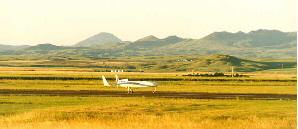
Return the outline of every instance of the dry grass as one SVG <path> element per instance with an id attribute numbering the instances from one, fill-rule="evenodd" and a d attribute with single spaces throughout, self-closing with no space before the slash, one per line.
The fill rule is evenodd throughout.
<path id="1" fill-rule="evenodd" d="M 297 124 L 295 119 L 296 113 L 296 101 L 286 100 L 206 100 L 184 99 L 148 98 L 97 97 L 74 97 L 52 96 L 2 96 L 1 101 L 9 107 L 16 106 L 21 109 L 7 109 L 10 110 L 19 110 L 22 112 L 14 113 L 9 113 L 0 117 L 0 128 L 3 129 L 88 129 L 141 129 L 190 129 L 194 128 L 205 129 L 289 129 L 294 129 Z"/>
<path id="2" fill-rule="evenodd" d="M 120 115 L 111 119 L 90 119 L 83 116 L 79 116 L 74 119 L 70 120 L 49 120 L 49 118 L 53 119 L 58 116 L 48 113 L 46 117 L 44 113 L 27 113 L 25 114 L 11 117 L 4 120 L 0 122 L 1 129 L 65 129 L 141 129 L 139 128 L 146 129 L 292 129 L 296 128 L 296 119 L 261 119 L 255 116 L 249 116 L 245 119 L 206 119 L 197 117 L 195 120 L 188 116 L 178 115 L 166 115 L 162 116 L 144 115 L 130 115 L 124 116 Z M 43 118 L 47 118 L 48 120 L 41 120 L 35 118 Z"/>
<path id="3" fill-rule="evenodd" d="M 72 97 L 62 96 L 38 96 L 0 95 L 0 129 L 141 129 L 212 129 L 295 129 L 297 124 L 296 119 L 296 100 L 206 100 L 184 99 L 156 98 L 135 97 L 131 98 L 113 97 L 109 98 L 92 96 L 76 96 Z M 207 92 L 230 93 L 264 93 L 287 94 L 296 94 L 296 82 L 242 82 L 224 81 L 226 82 L 214 81 L 199 82 L 193 81 L 159 81 L 160 86 L 158 90 L 162 91 Z M 109 88 L 101 87 L 101 80 L 0 80 L 0 89 L 35 89 L 39 90 L 43 89 L 78 90 L 122 90 L 124 89 Z M 99 77 L 103 74 L 109 77 L 113 77 L 115 73 L 105 73 L 93 72 L 89 69 L 33 69 L 33 72 L 23 67 L 21 70 L 0 68 L 0 76 L 24 76 L 65 77 Z M 120 77 L 139 78 L 177 78 L 186 73 L 119 73 Z M 296 74 L 263 73 L 246 73 L 252 75 L 252 78 L 274 78 L 295 79 Z"/>
<path id="4" fill-rule="evenodd" d="M 161 81 L 157 82 L 159 85 L 157 89 L 159 91 L 165 91 L 188 92 L 199 92 L 220 93 L 260 93 L 283 94 L 296 94 L 296 82 L 239 82 L 227 81 L 223 82 L 217 81 Z M 20 89 L 43 90 L 93 90 L 110 91 L 112 90 L 117 91 L 121 91 L 125 92 L 126 89 L 122 88 L 110 87 L 104 87 L 101 80 L 96 80 L 0 80 L 0 89 Z M 140 88 L 135 90 L 136 92 L 141 91 L 151 91 L 151 88 Z M 109 80 L 110 84 L 114 84 L 114 80 Z"/>

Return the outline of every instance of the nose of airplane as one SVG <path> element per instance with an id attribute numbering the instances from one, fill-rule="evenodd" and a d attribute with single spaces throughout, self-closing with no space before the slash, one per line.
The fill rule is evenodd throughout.
<path id="1" fill-rule="evenodd" d="M 156 82 L 152 82 L 152 86 L 157 86 L 158 84 Z"/>

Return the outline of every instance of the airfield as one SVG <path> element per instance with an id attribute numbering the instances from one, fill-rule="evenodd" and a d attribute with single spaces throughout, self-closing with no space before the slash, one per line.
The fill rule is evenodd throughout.
<path id="1" fill-rule="evenodd" d="M 140 128 L 150 129 L 154 128 L 175 129 L 201 128 L 210 129 L 216 129 L 227 128 L 231 129 L 246 128 L 265 129 L 269 128 L 274 129 L 291 129 L 296 127 L 296 110 L 297 106 L 296 79 L 296 69 L 282 69 L 241 73 L 250 77 L 196 77 L 182 76 L 191 72 L 125 72 L 121 73 L 101 72 L 94 71 L 91 69 L 64 68 L 2 67 L 0 70 L 0 128 L 6 129 L 11 128 L 23 129 L 32 128 L 43 129 L 58 128 L 65 129 L 82 128 L 91 129 L 98 128 L 113 129 L 120 128 L 133 129 Z M 127 78 L 130 80 L 145 80 L 158 82 L 157 93 L 153 94 L 151 88 L 141 88 L 135 89 L 133 94 L 127 94 L 127 89 L 114 86 L 110 87 L 104 87 L 101 79 L 101 75 L 105 75 L 109 83 L 115 84 L 114 74 L 116 74 L 121 78 Z"/>

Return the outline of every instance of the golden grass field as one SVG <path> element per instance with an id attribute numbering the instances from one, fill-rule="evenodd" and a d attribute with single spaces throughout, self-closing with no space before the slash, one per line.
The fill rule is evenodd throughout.
<path id="1" fill-rule="evenodd" d="M 247 99 L 249 100 L 239 98 L 231 99 L 200 99 L 178 98 L 146 97 L 122 97 L 87 95 L 57 95 L 35 94 L 0 94 L 0 129 L 53 129 L 117 129 L 121 128 L 126 129 L 154 129 L 158 128 L 167 129 L 189 129 L 193 128 L 206 129 L 294 129 L 297 125 L 296 118 L 297 114 L 296 107 L 297 103 L 296 99 Z M 140 79 L 144 78 L 149 79 L 164 78 L 169 79 L 174 78 L 182 78 L 186 80 L 182 81 L 156 81 L 159 84 L 158 91 L 167 92 L 213 93 L 234 93 L 286 95 L 296 95 L 296 73 L 292 71 L 262 71 L 264 72 L 244 73 L 250 76 L 251 81 L 236 81 L 244 78 L 222 78 L 226 81 L 221 81 L 214 77 L 209 77 L 209 81 L 194 81 L 188 78 L 203 78 L 201 77 L 186 77 L 180 76 L 186 73 L 119 73 L 119 77 L 135 78 Z M 26 80 L 21 78 L 0 79 L 0 90 L 36 90 L 36 92 L 46 90 L 78 91 L 82 90 L 101 91 L 121 91 L 126 92 L 126 89 L 120 88 L 113 88 L 103 87 L 99 76 L 104 75 L 109 78 L 113 78 L 114 73 L 108 73 L 94 72 L 88 69 L 63 69 L 57 68 L 53 69 L 15 68 L 0 68 L 0 77 L 30 77 Z M 135 92 L 151 92 L 150 88 L 136 89 Z M 50 80 L 39 80 L 38 77 L 55 77 L 58 79 Z M 74 77 L 79 79 L 71 80 L 60 80 L 64 77 Z M 114 84 L 114 79 L 108 81 Z"/>
<path id="2" fill-rule="evenodd" d="M 95 97 L 70 97 L 48 96 L 13 96 L 5 97 L 1 96 L 1 102 L 9 102 L 19 106 L 22 102 L 24 107 L 12 106 L 5 111 L 1 110 L 1 112 L 9 112 L 10 110 L 19 111 L 18 113 L 9 115 L 5 114 L 1 119 L 2 128 L 38 128 L 42 129 L 55 128 L 104 128 L 126 128 L 130 129 L 141 128 L 151 129 L 157 127 L 170 129 L 174 128 L 211 128 L 250 128 L 263 129 L 272 128 L 276 129 L 283 128 L 295 128 L 296 124 L 296 101 L 288 100 L 280 100 L 276 101 L 268 100 L 202 100 L 180 99 L 141 98 L 115 98 L 105 97 L 101 98 Z"/>

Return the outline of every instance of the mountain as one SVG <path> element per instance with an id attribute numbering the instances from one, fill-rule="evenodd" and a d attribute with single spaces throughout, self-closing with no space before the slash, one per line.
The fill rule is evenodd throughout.
<path id="1" fill-rule="evenodd" d="M 185 39 L 175 36 L 169 36 L 161 40 L 164 42 L 175 43 L 176 43 L 180 42 L 184 40 L 185 40 Z"/>
<path id="2" fill-rule="evenodd" d="M 282 32 L 278 30 L 268 30 L 260 29 L 258 30 L 249 32 L 249 33 L 238 32 L 236 33 L 224 32 L 215 32 L 201 39 L 204 40 L 211 41 L 215 41 L 230 45 L 238 46 L 242 46 L 242 45 L 246 47 L 248 46 L 255 47 L 262 47 L 278 45 L 282 44 L 286 44 L 297 39 L 296 33 L 290 32 Z"/>
<path id="3" fill-rule="evenodd" d="M 150 35 L 145 37 L 144 37 L 136 41 L 137 42 L 144 42 L 155 41 L 160 40 L 158 38 L 152 35 Z"/>
<path id="4" fill-rule="evenodd" d="M 31 46 L 27 45 L 8 45 L 0 44 L 0 51 L 12 51 L 22 49 L 29 47 Z"/>
<path id="5" fill-rule="evenodd" d="M 27 50 L 40 50 L 43 51 L 41 50 L 45 51 L 50 50 L 54 50 L 63 49 L 63 47 L 54 45 L 49 43 L 44 43 L 46 44 L 39 44 L 35 46 L 29 47 L 28 46 Z"/>
<path id="6" fill-rule="evenodd" d="M 277 58 L 275 57 L 282 58 L 296 57 L 297 39 L 296 32 L 283 32 L 276 30 L 267 30 L 259 29 L 261 30 L 252 31 L 247 33 L 241 32 L 233 33 L 222 31 L 224 32 L 215 32 L 208 35 L 200 39 L 193 39 L 185 40 L 181 42 L 174 44 L 168 45 L 155 50 L 155 53 L 180 54 L 224 54 L 235 55 L 243 57 L 252 57 L 256 58 L 260 57 Z"/>
<path id="7" fill-rule="evenodd" d="M 57 55 L 66 57 L 70 56 L 76 58 L 89 58 L 96 59 L 101 58 L 131 56 L 161 56 L 184 55 L 202 55 L 219 54 L 236 56 L 242 58 L 268 58 L 275 59 L 296 58 L 297 50 L 297 39 L 296 32 L 284 32 L 277 30 L 268 30 L 261 29 L 245 33 L 240 31 L 235 33 L 227 32 L 225 31 L 212 33 L 200 39 L 186 39 L 175 36 L 169 36 L 165 38 L 158 38 L 152 35 L 150 35 L 135 41 L 136 42 L 123 41 L 111 34 L 103 32 L 98 34 L 78 43 L 75 47 L 65 47 L 48 44 L 42 44 L 35 46 L 22 48 L 14 46 L 0 46 L 0 55 L 13 55 L 11 56 L 27 55 L 34 56 L 42 54 L 45 56 L 57 56 Z"/>
<path id="8" fill-rule="evenodd" d="M 163 46 L 167 46 L 168 45 L 177 43 L 182 41 L 185 39 L 175 36 L 169 36 L 163 39 L 159 39 L 154 36 L 150 35 L 151 36 L 147 36 L 136 41 L 127 45 L 125 48 L 128 49 L 147 50 L 148 50 L 161 47 Z"/>
<path id="9" fill-rule="evenodd" d="M 8 45 L 0 44 L 0 55 L 8 55 L 13 54 L 17 51 L 22 50 L 31 46 L 27 45 L 17 45 L 19 46 L 12 45 Z"/>
<path id="10" fill-rule="evenodd" d="M 15 51 L 15 54 L 28 55 L 35 57 L 40 56 L 42 56 L 46 54 L 53 55 L 54 55 L 60 51 L 64 51 L 67 50 L 68 47 L 58 46 L 48 43 L 43 43 L 45 44 L 40 44 L 33 46 L 27 47 L 23 49 L 21 49 L 17 51 Z"/>
<path id="11" fill-rule="evenodd" d="M 122 42 L 121 39 L 120 39 L 114 35 L 110 33 L 102 32 L 101 33 L 94 35 L 86 39 L 81 41 L 76 44 L 75 45 L 75 46 L 80 47 L 88 47 L 97 45 L 101 45 L 111 43 L 117 43 Z"/>

